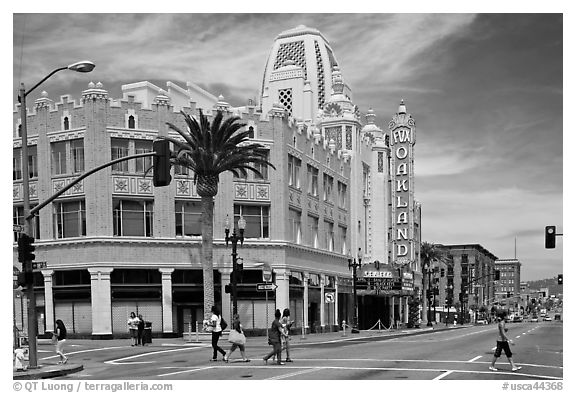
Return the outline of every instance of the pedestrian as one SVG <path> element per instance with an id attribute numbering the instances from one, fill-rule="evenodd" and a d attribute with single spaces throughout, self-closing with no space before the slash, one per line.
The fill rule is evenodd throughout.
<path id="1" fill-rule="evenodd" d="M 234 314 L 232 325 L 232 330 L 230 331 L 229 340 L 232 344 L 231 347 L 224 357 L 224 361 L 228 362 L 231 354 L 239 347 L 241 355 L 244 362 L 250 362 L 250 359 L 247 358 L 245 354 L 245 345 L 246 339 L 244 335 L 238 314 Z"/>
<path id="2" fill-rule="evenodd" d="M 141 345 L 144 346 L 143 336 L 144 330 L 144 320 L 141 314 L 138 314 L 137 319 L 138 317 L 137 334 L 137 345 Z"/>
<path id="3" fill-rule="evenodd" d="M 286 352 L 286 362 L 293 362 L 290 356 L 290 330 L 293 323 L 290 319 L 290 311 L 287 307 L 283 310 L 281 322 L 283 329 L 282 341 L 283 343 L 283 348 Z"/>
<path id="4" fill-rule="evenodd" d="M 491 365 L 488 370 L 495 371 L 499 371 L 495 366 L 496 361 L 500 356 L 503 349 L 512 368 L 512 371 L 517 371 L 521 369 L 521 366 L 516 366 L 514 362 L 512 357 L 512 353 L 510 349 L 510 344 L 514 345 L 513 340 L 509 339 L 506 334 L 508 330 L 506 327 L 506 312 L 501 312 L 497 317 L 498 325 L 497 344 L 496 348 Z"/>
<path id="5" fill-rule="evenodd" d="M 217 354 L 218 352 L 225 356 L 226 352 L 222 348 L 218 346 L 218 342 L 221 335 L 222 335 L 221 319 L 220 311 L 218 307 L 214 305 L 211 308 L 211 312 L 212 314 L 209 322 L 208 329 L 212 334 L 212 340 L 213 356 L 211 361 L 217 361 Z"/>
<path id="6" fill-rule="evenodd" d="M 132 342 L 131 346 L 136 346 L 138 343 L 138 326 L 139 320 L 134 312 L 131 312 L 130 317 L 128 320 L 128 327 L 130 334 L 130 335 Z"/>
<path id="7" fill-rule="evenodd" d="M 58 354 L 60 358 L 59 364 L 66 364 L 68 360 L 63 351 L 63 348 L 66 341 L 67 332 L 64 324 L 62 320 L 58 319 L 56 322 L 56 328 L 53 334 L 56 340 L 55 347 L 56 354 Z"/>
<path id="8" fill-rule="evenodd" d="M 276 309 L 275 314 L 275 319 L 272 323 L 271 328 L 269 332 L 268 344 L 274 346 L 271 352 L 263 358 L 264 362 L 267 364 L 268 359 L 273 356 L 276 356 L 276 363 L 279 365 L 286 365 L 281 360 L 281 354 L 282 350 L 281 339 L 283 333 L 282 324 L 280 323 L 281 313 L 279 309 Z"/>

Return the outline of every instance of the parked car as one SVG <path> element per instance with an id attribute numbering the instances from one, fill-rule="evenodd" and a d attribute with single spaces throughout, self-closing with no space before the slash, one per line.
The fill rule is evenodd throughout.
<path id="1" fill-rule="evenodd" d="M 476 324 L 480 324 L 485 325 L 483 324 L 488 324 L 488 321 L 487 320 L 482 318 L 483 319 L 478 319 L 476 320 Z"/>
<path id="2" fill-rule="evenodd" d="M 531 317 L 530 322 L 537 322 L 539 321 L 537 315 L 536 317 L 535 315 Z"/>
<path id="3" fill-rule="evenodd" d="M 518 315 L 514 316 L 512 323 L 513 322 L 522 322 L 523 320 L 522 316 Z"/>
<path id="4" fill-rule="evenodd" d="M 552 318 L 548 315 L 546 315 L 543 320 L 546 321 L 552 321 Z"/>

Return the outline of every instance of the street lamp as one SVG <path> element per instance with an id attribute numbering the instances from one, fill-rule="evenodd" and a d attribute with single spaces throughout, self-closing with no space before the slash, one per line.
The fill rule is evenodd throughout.
<path id="1" fill-rule="evenodd" d="M 353 273 L 353 307 L 354 311 L 353 320 L 353 325 L 350 333 L 359 333 L 358 326 L 358 315 L 357 292 L 357 269 L 361 269 L 361 263 L 363 255 L 360 247 L 358 251 L 356 259 L 352 257 L 349 250 L 348 257 L 348 262 L 349 270 L 352 269 Z"/>
<path id="2" fill-rule="evenodd" d="M 56 73 L 63 70 L 68 70 L 85 73 L 93 70 L 95 66 L 94 62 L 86 61 L 82 61 L 58 68 L 54 70 L 26 92 L 24 83 L 21 83 L 18 96 L 18 100 L 20 104 L 21 128 L 21 135 L 22 143 L 21 152 L 22 158 L 21 162 L 23 175 L 22 177 L 23 215 L 25 219 L 23 234 L 33 237 L 31 218 L 30 215 L 29 174 L 27 138 L 27 120 L 26 97 L 46 80 Z M 28 301 L 28 313 L 27 318 L 28 324 L 29 360 L 29 368 L 37 368 L 37 346 L 36 340 L 37 332 L 36 305 L 33 281 L 26 283 L 26 290 Z M 32 261 L 23 261 L 23 271 L 32 274 Z"/>
<path id="3" fill-rule="evenodd" d="M 433 326 L 432 321 L 432 317 L 431 313 L 432 309 L 432 301 L 431 276 L 432 270 L 430 265 L 431 264 L 427 263 L 425 265 L 425 269 L 428 275 L 428 288 L 426 292 L 428 303 L 427 317 L 428 321 L 427 322 L 427 326 Z"/>
<path id="4" fill-rule="evenodd" d="M 241 270 L 238 265 L 237 246 L 238 240 L 242 246 L 244 239 L 244 232 L 246 225 L 246 221 L 241 215 L 238 221 L 239 235 L 236 234 L 236 229 L 234 228 L 230 237 L 230 220 L 228 214 L 225 221 L 225 235 L 226 247 L 230 241 L 232 244 L 232 271 L 230 278 L 232 289 L 233 311 L 233 315 L 237 315 L 237 281 Z"/>

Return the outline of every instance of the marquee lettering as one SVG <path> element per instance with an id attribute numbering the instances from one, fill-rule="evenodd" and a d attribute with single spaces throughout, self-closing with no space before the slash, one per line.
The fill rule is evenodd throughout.
<path id="1" fill-rule="evenodd" d="M 400 176 L 401 175 L 408 175 L 407 168 L 407 164 L 405 163 L 400 163 L 397 168 L 396 175 Z"/>
<path id="2" fill-rule="evenodd" d="M 407 213 L 405 212 L 400 212 L 398 215 L 397 224 L 408 224 Z"/>
<path id="3" fill-rule="evenodd" d="M 396 156 L 398 159 L 402 159 L 406 158 L 408 153 L 407 149 L 403 146 L 399 146 L 396 150 Z"/>
<path id="4" fill-rule="evenodd" d="M 402 256 L 406 256 L 408 252 L 408 249 L 406 244 L 397 244 L 397 251 L 396 255 L 401 257 Z"/>
<path id="5" fill-rule="evenodd" d="M 406 183 L 407 183 L 408 179 L 405 179 L 401 180 L 396 180 L 397 184 L 396 190 L 397 192 L 406 191 L 406 192 L 408 191 L 408 187 Z"/>
<path id="6" fill-rule="evenodd" d="M 397 202 L 396 207 L 401 208 L 408 207 L 408 204 L 405 200 L 403 203 L 401 196 L 397 196 Z"/>

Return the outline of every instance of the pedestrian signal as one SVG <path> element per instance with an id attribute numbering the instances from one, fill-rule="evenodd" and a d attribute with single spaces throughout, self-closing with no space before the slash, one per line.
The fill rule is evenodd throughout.
<path id="1" fill-rule="evenodd" d="M 563 285 L 563 274 L 559 274 L 558 277 L 557 281 L 558 285 Z"/>
<path id="2" fill-rule="evenodd" d="M 34 253 L 35 247 L 33 244 L 35 239 L 27 234 L 22 234 L 18 240 L 18 246 L 19 262 L 24 263 L 34 261 L 35 257 Z"/>

